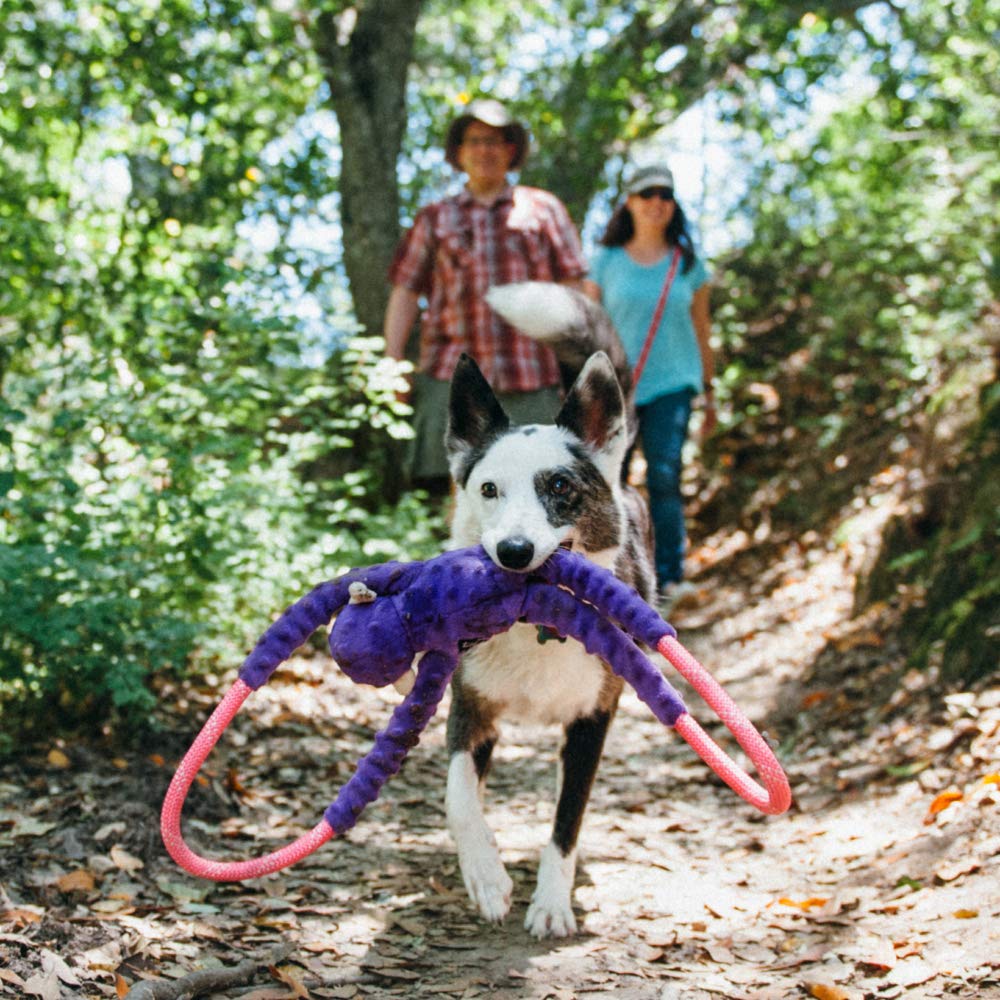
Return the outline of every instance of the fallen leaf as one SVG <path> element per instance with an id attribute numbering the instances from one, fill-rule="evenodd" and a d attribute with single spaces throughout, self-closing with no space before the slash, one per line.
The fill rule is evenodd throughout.
<path id="1" fill-rule="evenodd" d="M 894 950 L 898 959 L 902 960 L 911 957 L 920 955 L 923 950 L 923 944 L 918 942 L 914 943 L 904 941 L 893 943 Z"/>
<path id="2" fill-rule="evenodd" d="M 25 981 L 23 988 L 25 993 L 41 997 L 45 1000 L 60 1000 L 61 991 L 58 978 L 54 972 L 35 974 Z"/>
<path id="3" fill-rule="evenodd" d="M 935 878 L 942 882 L 951 882 L 963 875 L 969 874 L 978 870 L 981 866 L 981 862 L 976 859 L 956 862 L 939 866 L 934 872 Z"/>
<path id="4" fill-rule="evenodd" d="M 401 968 L 388 967 L 370 968 L 371 972 L 378 976 L 393 979 L 397 979 L 405 981 L 411 981 L 421 979 L 420 973 Z M 369 968 L 366 964 L 364 967 Z"/>
<path id="5" fill-rule="evenodd" d="M 80 985 L 80 980 L 72 968 L 58 955 L 47 949 L 42 949 L 41 953 L 43 972 L 56 974 L 60 981 L 72 986 Z"/>
<path id="6" fill-rule="evenodd" d="M 109 853 L 112 861 L 120 870 L 131 873 L 141 870 L 145 867 L 144 862 L 140 859 L 130 854 L 119 845 L 113 845 Z"/>
<path id="7" fill-rule="evenodd" d="M 435 877 L 432 876 L 428 880 L 430 886 L 438 896 L 454 897 L 456 893 L 442 883 Z"/>
<path id="8" fill-rule="evenodd" d="M 64 893 L 81 892 L 89 892 L 95 888 L 96 882 L 93 873 L 86 869 L 77 869 L 62 876 L 56 882 L 57 887 Z"/>
<path id="9" fill-rule="evenodd" d="M 125 823 L 120 821 L 116 821 L 103 826 L 95 832 L 93 836 L 94 840 L 100 842 L 113 835 L 124 833 L 127 828 Z"/>
<path id="10" fill-rule="evenodd" d="M 398 927 L 405 932 L 418 938 L 427 934 L 427 925 L 419 921 L 404 917 L 392 915 L 387 924 L 387 929 L 393 927 Z"/>
<path id="11" fill-rule="evenodd" d="M 813 946 L 799 953 L 769 964 L 768 968 L 778 970 L 792 968 L 800 965 L 811 964 L 821 961 L 829 951 L 829 947 L 824 944 Z M 794 941 L 788 941 L 792 948 L 798 946 Z"/>
<path id="12" fill-rule="evenodd" d="M 5 911 L 0 911 L 0 921 L 13 923 L 22 927 L 28 924 L 41 921 L 44 915 L 44 911 L 40 909 L 29 909 L 25 907 L 20 907 Z"/>
<path id="13" fill-rule="evenodd" d="M 885 982 L 899 986 L 908 987 L 924 983 L 936 977 L 939 972 L 923 960 L 917 959 L 898 964 L 885 978 Z"/>
<path id="14" fill-rule="evenodd" d="M 654 949 L 661 949 L 667 947 L 672 947 L 677 944 L 678 934 L 676 928 L 670 927 L 656 927 L 643 932 L 643 937 L 647 946 Z"/>
<path id="15" fill-rule="evenodd" d="M 869 646 L 872 647 L 881 647 L 884 642 L 883 636 L 873 631 L 866 631 L 846 636 L 834 642 L 834 647 L 838 653 L 844 653 L 856 648 Z"/>
<path id="16" fill-rule="evenodd" d="M 14 837 L 33 837 L 42 836 L 50 832 L 58 826 L 59 824 L 40 821 L 31 817 L 21 816 L 16 819 L 14 823 L 12 832 Z"/>
<path id="17" fill-rule="evenodd" d="M 713 961 L 723 965 L 731 965 L 735 963 L 736 959 L 732 951 L 726 945 L 710 943 L 705 945 L 706 950 Z"/>
<path id="18" fill-rule="evenodd" d="M 826 700 L 830 697 L 831 693 L 828 691 L 818 691 L 806 695 L 802 700 L 801 706 L 804 711 L 812 708 Z"/>
<path id="19" fill-rule="evenodd" d="M 822 983 L 805 983 L 810 995 L 818 1000 L 850 1000 L 850 994 L 839 987 Z"/>
<path id="20" fill-rule="evenodd" d="M 327 941 L 304 941 L 301 946 L 303 950 L 315 954 L 324 954 L 331 953 L 335 955 L 342 955 L 342 948 L 332 940 Z"/>
<path id="21" fill-rule="evenodd" d="M 897 957 L 891 942 L 883 939 L 870 939 L 858 951 L 859 961 L 864 965 L 883 970 L 891 970 L 897 963 Z"/>
<path id="22" fill-rule="evenodd" d="M 949 789 L 936 796 L 929 807 L 927 815 L 924 820 L 924 824 L 927 825 L 934 822 L 937 815 L 938 815 L 955 803 L 964 800 L 964 794 L 960 791 L 953 789 Z"/>
<path id="23" fill-rule="evenodd" d="M 10 970 L 0 968 L 0 981 L 6 982 L 17 987 L 22 988 L 24 987 L 24 980 L 17 974 Z"/>
<path id="24" fill-rule="evenodd" d="M 91 911 L 98 914 L 120 914 L 124 912 L 131 912 L 129 905 L 129 900 L 118 897 L 109 897 L 111 898 L 99 900 L 91 905 Z"/>
<path id="25" fill-rule="evenodd" d="M 296 997 L 302 998 L 302 1000 L 308 1000 L 309 996 L 309 991 L 291 969 L 286 967 L 276 967 L 272 966 L 268 969 L 276 979 L 288 986 L 294 991 Z"/>
<path id="26" fill-rule="evenodd" d="M 813 897 L 800 901 L 796 901 L 786 897 L 778 899 L 779 904 L 789 906 L 800 909 L 807 912 L 813 908 L 823 906 L 829 901 L 828 898 L 817 897 Z"/>
<path id="27" fill-rule="evenodd" d="M 225 786 L 228 790 L 240 796 L 245 796 L 247 793 L 247 788 L 240 779 L 238 771 L 234 768 L 229 768 L 226 773 Z"/>
<path id="28" fill-rule="evenodd" d="M 953 916 L 958 919 L 976 919 L 979 915 L 979 911 L 971 909 L 960 909 L 953 912 Z"/>
<path id="29" fill-rule="evenodd" d="M 71 767 L 71 762 L 68 756 L 60 749 L 54 748 L 47 754 L 47 761 L 50 766 L 60 769 L 65 769 Z"/>

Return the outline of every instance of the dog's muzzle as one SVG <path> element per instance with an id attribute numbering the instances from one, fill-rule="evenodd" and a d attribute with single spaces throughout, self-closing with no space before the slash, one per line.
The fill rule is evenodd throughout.
<path id="1" fill-rule="evenodd" d="M 513 570 L 522 570 L 528 567 L 532 561 L 535 551 L 533 543 L 521 535 L 501 540 L 497 546 L 497 559 L 503 568 Z"/>

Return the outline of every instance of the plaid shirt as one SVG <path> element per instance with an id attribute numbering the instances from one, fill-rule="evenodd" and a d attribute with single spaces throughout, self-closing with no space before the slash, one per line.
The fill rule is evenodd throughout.
<path id="1" fill-rule="evenodd" d="M 482 297 L 491 286 L 526 280 L 563 281 L 579 279 L 588 273 L 579 238 L 564 206 L 553 194 L 521 185 L 507 188 L 491 206 L 483 205 L 465 191 L 425 207 L 399 243 L 388 279 L 426 298 L 421 324 L 420 368 L 430 377 L 448 380 L 462 351 L 473 355 L 490 384 L 499 392 L 525 392 L 559 384 L 559 368 L 552 350 L 516 332 L 491 311 Z"/>

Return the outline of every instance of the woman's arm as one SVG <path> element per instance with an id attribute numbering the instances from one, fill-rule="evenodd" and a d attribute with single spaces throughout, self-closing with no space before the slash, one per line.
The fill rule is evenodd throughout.
<path id="1" fill-rule="evenodd" d="M 714 355 L 711 345 L 711 321 L 709 301 L 709 287 L 706 283 L 695 292 L 692 300 L 691 315 L 696 334 L 702 365 L 705 405 L 705 416 L 701 432 L 703 437 L 710 435 L 717 427 L 717 419 L 713 383 L 715 376 L 715 364 Z"/>

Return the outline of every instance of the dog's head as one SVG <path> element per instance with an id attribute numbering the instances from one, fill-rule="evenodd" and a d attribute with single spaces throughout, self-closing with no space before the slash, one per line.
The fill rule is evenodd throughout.
<path id="1" fill-rule="evenodd" d="M 624 398 L 611 362 L 602 352 L 590 357 L 568 394 L 554 425 L 513 426 L 473 359 L 463 354 L 452 378 L 447 445 L 450 467 L 457 489 L 453 537 L 461 545 L 481 543 L 497 565 L 513 570 L 532 571 L 563 544 L 610 565 L 618 550 L 623 530 L 623 516 L 618 483 L 627 445 Z"/>

